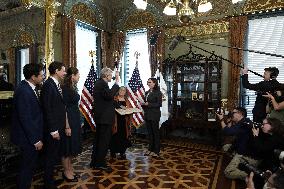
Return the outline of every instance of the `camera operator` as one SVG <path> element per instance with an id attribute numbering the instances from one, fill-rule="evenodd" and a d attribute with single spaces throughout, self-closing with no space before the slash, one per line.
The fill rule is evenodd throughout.
<path id="1" fill-rule="evenodd" d="M 258 158 L 262 159 L 262 161 L 258 168 L 262 169 L 263 170 L 267 170 L 275 171 L 276 167 L 278 167 L 279 163 L 277 159 L 275 158 L 274 154 L 274 150 L 277 149 L 283 149 L 284 145 L 283 139 L 284 129 L 279 119 L 273 118 L 267 118 L 263 120 L 263 124 L 262 124 L 261 128 L 262 129 L 253 127 L 252 130 L 254 137 L 254 139 L 252 143 L 252 148 L 256 149 L 255 150 L 255 154 Z"/>
<path id="2" fill-rule="evenodd" d="M 268 99 L 270 100 L 268 114 L 269 112 L 269 117 L 274 118 L 276 118 L 280 120 L 283 126 L 284 126 L 284 91 L 276 91 L 276 95 L 277 94 L 275 97 L 271 94 L 267 92 L 267 94 L 262 96 L 269 98 Z"/>
<path id="3" fill-rule="evenodd" d="M 224 173 L 227 178 L 234 179 L 240 179 L 244 180 L 246 178 L 247 174 L 246 172 L 239 170 L 238 166 L 243 160 L 247 161 L 251 165 L 255 166 L 258 164 L 258 160 L 253 157 L 254 153 L 253 154 L 253 149 L 250 149 L 250 147 L 249 143 L 253 140 L 253 136 L 251 131 L 251 127 L 247 126 L 250 121 L 247 117 L 246 119 L 247 114 L 246 109 L 245 109 L 241 107 L 237 107 L 233 109 L 232 114 L 232 124 L 233 125 L 229 126 L 224 122 L 224 117 L 223 113 L 217 114 L 218 119 L 219 118 L 223 131 L 225 135 L 235 136 L 235 139 L 232 145 L 232 147 L 236 153 L 229 164 L 228 165 L 225 170 Z"/>
<path id="4" fill-rule="evenodd" d="M 278 90 L 283 86 L 276 80 L 276 79 L 279 73 L 279 70 L 275 67 L 269 67 L 264 69 L 264 73 L 263 78 L 264 76 L 264 81 L 254 84 L 249 83 L 248 78 L 248 69 L 246 68 L 242 70 L 242 84 L 244 88 L 252 90 L 257 91 L 257 95 L 255 103 L 255 105 L 252 112 L 253 114 L 253 121 L 256 122 L 261 123 L 262 121 L 266 116 L 266 106 L 268 102 L 267 98 L 261 96 L 267 92 L 275 93 L 274 92 Z"/>
<path id="5" fill-rule="evenodd" d="M 281 167 L 276 172 L 271 175 L 265 183 L 263 187 L 263 189 L 283 189 L 284 187 L 284 172 L 283 170 L 284 166 L 281 162 Z M 247 188 L 245 189 L 256 189 L 254 181 L 254 174 L 252 171 L 246 179 L 247 184 Z"/>

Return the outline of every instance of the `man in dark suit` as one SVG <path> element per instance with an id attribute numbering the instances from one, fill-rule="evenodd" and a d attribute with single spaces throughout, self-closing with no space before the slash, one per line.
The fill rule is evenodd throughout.
<path id="1" fill-rule="evenodd" d="M 112 170 L 107 166 L 105 158 L 108 150 L 110 141 L 111 139 L 112 125 L 114 121 L 115 114 L 114 101 L 114 96 L 119 89 L 119 72 L 116 72 L 115 79 L 116 83 L 110 89 L 108 85 L 112 78 L 112 70 L 109 68 L 103 68 L 101 71 L 101 79 L 96 82 L 94 88 L 94 108 L 93 110 L 94 114 L 94 118 L 96 125 L 96 136 L 93 147 L 91 166 L 95 169 L 101 169 L 109 171 Z"/>
<path id="2" fill-rule="evenodd" d="M 13 143 L 19 146 L 22 153 L 22 157 L 19 174 L 18 173 L 17 185 L 19 189 L 30 189 L 34 170 L 38 156 L 39 150 L 41 150 L 43 145 L 43 120 L 41 107 L 39 102 L 39 98 L 36 92 L 36 85 L 39 85 L 43 80 L 43 66 L 40 64 L 28 64 L 23 67 L 23 72 L 25 79 L 20 83 L 15 92 L 14 97 L 14 103 L 13 120 L 11 132 L 11 139 Z"/>
<path id="3" fill-rule="evenodd" d="M 54 166 L 59 157 L 60 143 L 60 135 L 64 134 L 66 119 L 66 111 L 64 102 L 62 96 L 62 90 L 60 85 L 60 81 L 63 80 L 66 73 L 65 68 L 63 63 L 54 61 L 50 64 L 48 69 L 51 76 L 44 82 L 41 93 L 41 100 L 43 109 L 44 125 L 45 159 L 45 167 L 44 180 L 45 188 L 56 188 L 54 183 L 53 176 Z"/>

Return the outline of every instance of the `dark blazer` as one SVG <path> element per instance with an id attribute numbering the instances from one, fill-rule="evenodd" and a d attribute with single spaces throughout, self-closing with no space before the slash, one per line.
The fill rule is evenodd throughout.
<path id="1" fill-rule="evenodd" d="M 243 76 L 242 74 L 242 84 L 244 88 L 252 90 L 257 91 L 257 95 L 253 111 L 253 114 L 256 115 L 262 119 L 258 120 L 260 121 L 266 117 L 266 106 L 268 102 L 268 98 L 261 96 L 267 92 L 273 93 L 278 90 L 283 90 L 283 84 L 281 84 L 275 79 L 274 79 L 267 81 L 262 81 L 258 83 L 253 84 L 249 83 L 248 78 L 248 74 L 244 74 Z"/>
<path id="2" fill-rule="evenodd" d="M 118 90 L 119 90 L 119 86 L 116 84 L 113 85 L 111 89 L 110 90 L 107 82 L 106 82 L 102 79 L 101 79 L 97 81 L 96 82 L 94 86 L 94 96 L 93 94 L 94 100 L 94 108 L 93 110 L 95 122 L 97 124 L 110 124 L 112 125 L 114 121 L 115 112 L 114 103 L 114 97 Z"/>
<path id="3" fill-rule="evenodd" d="M 41 101 L 43 108 L 44 119 L 45 131 L 49 133 L 58 130 L 59 132 L 63 132 L 64 130 L 65 125 L 66 121 L 66 111 L 65 106 L 62 95 L 60 93 L 55 83 L 52 78 L 48 78 L 44 83 L 41 92 Z"/>
<path id="4" fill-rule="evenodd" d="M 143 106 L 144 112 L 144 116 L 145 120 L 159 121 L 161 116 L 161 113 L 160 108 L 162 105 L 162 94 L 160 90 L 153 90 L 152 92 L 148 91 L 146 91 L 145 96 L 147 97 L 145 102 L 148 102 L 148 106 Z"/>
<path id="5" fill-rule="evenodd" d="M 42 111 L 40 105 L 39 100 L 33 90 L 27 82 L 23 80 L 17 88 L 14 95 L 14 105 L 12 125 L 11 134 L 11 141 L 17 145 L 22 146 L 33 145 L 39 141 L 42 141 L 43 135 L 43 120 Z"/>

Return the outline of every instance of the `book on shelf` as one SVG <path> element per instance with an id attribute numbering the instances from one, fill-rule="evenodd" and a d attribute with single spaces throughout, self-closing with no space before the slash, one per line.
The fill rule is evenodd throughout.
<path id="1" fill-rule="evenodd" d="M 136 113 L 141 112 L 143 111 L 137 108 L 128 108 L 124 109 L 120 108 L 118 108 L 114 110 L 116 110 L 116 112 L 117 112 L 121 115 L 126 115 Z"/>

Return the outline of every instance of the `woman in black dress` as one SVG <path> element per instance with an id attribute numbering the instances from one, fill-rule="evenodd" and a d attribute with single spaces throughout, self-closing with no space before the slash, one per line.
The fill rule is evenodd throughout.
<path id="1" fill-rule="evenodd" d="M 131 146 L 131 143 L 128 138 L 130 133 L 130 128 L 129 130 L 132 115 L 120 115 L 120 114 L 116 112 L 115 117 L 115 122 L 113 126 L 112 132 L 113 134 L 111 140 L 110 147 L 111 155 L 114 159 L 116 157 L 116 153 L 120 153 L 120 157 L 121 159 L 125 159 L 126 158 L 125 153 L 127 148 Z M 120 87 L 118 93 L 114 98 L 115 104 L 115 108 L 120 108 L 124 109 L 129 106 L 126 95 L 126 88 L 124 87 Z"/>
<path id="2" fill-rule="evenodd" d="M 66 118 L 66 122 L 65 135 L 61 137 L 62 147 L 61 153 L 62 155 L 62 162 L 64 170 L 63 177 L 66 181 L 71 182 L 77 182 L 78 175 L 75 174 L 73 168 L 71 161 L 74 156 L 78 155 L 81 151 L 81 130 L 80 117 L 80 113 L 78 105 L 80 97 L 77 91 L 76 85 L 78 82 L 80 77 L 78 69 L 74 67 L 67 68 L 67 73 L 65 77 L 64 84 L 62 88 L 63 95 L 63 99 L 65 103 L 67 113 Z"/>

